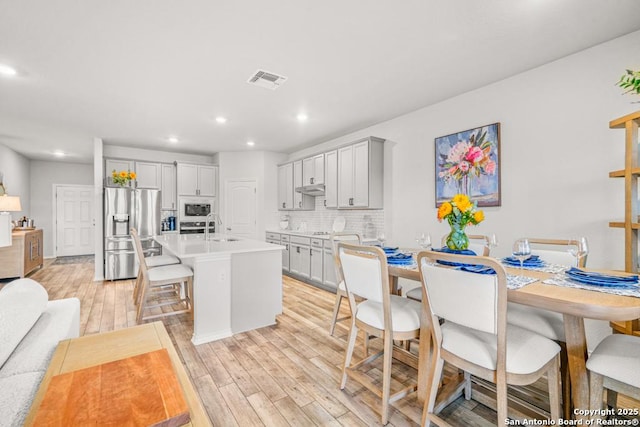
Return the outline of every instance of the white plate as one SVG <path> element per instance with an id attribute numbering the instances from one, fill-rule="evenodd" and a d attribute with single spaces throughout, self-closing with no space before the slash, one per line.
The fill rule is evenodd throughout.
<path id="1" fill-rule="evenodd" d="M 339 216 L 335 218 L 333 224 L 332 228 L 333 232 L 340 232 L 344 231 L 346 221 L 344 217 Z"/>

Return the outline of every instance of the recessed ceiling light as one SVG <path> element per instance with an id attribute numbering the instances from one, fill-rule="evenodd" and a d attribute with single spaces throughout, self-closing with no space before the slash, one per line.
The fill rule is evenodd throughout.
<path id="1" fill-rule="evenodd" d="M 308 118 L 307 114 L 303 113 L 299 113 L 296 117 L 298 121 L 303 122 L 308 120 Z"/>
<path id="2" fill-rule="evenodd" d="M 56 157 L 64 157 L 65 155 L 65 153 L 64 152 L 60 150 L 57 150 L 53 152 L 53 155 Z"/>
<path id="3" fill-rule="evenodd" d="M 17 73 L 17 71 L 13 68 L 7 65 L 1 64 L 0 65 L 0 74 L 6 76 L 15 76 Z"/>
<path id="4" fill-rule="evenodd" d="M 172 136 L 168 138 L 168 141 L 171 143 L 178 143 L 179 141 L 178 137 Z"/>
<path id="5" fill-rule="evenodd" d="M 227 119 L 225 117 L 219 116 L 217 117 L 215 118 L 217 119 L 215 119 L 217 123 L 223 124 L 227 122 Z"/>
<path id="6" fill-rule="evenodd" d="M 251 147 L 255 146 L 255 142 L 253 141 L 247 141 L 247 143 L 246 144 Z"/>

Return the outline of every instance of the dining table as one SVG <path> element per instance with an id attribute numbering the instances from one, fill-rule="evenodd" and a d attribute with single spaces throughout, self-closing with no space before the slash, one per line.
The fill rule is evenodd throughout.
<path id="1" fill-rule="evenodd" d="M 609 321 L 626 321 L 640 318 L 640 297 L 624 296 L 570 287 L 564 287 L 544 282 L 556 275 L 549 272 L 509 267 L 504 266 L 508 275 L 523 276 L 536 280 L 518 289 L 509 289 L 507 293 L 507 301 L 553 311 L 563 315 L 569 371 L 572 391 L 573 414 L 576 419 L 586 419 L 589 406 L 589 383 L 586 362 L 588 356 L 584 322 L 585 318 Z M 417 394 L 419 402 L 424 402 L 428 387 L 427 368 L 430 355 L 430 333 L 427 320 L 427 310 L 423 305 L 418 360 L 418 375 Z M 420 281 L 420 273 L 416 264 L 409 266 L 388 265 L 391 292 L 398 293 L 398 278 Z M 626 274 L 608 271 L 612 274 Z"/>

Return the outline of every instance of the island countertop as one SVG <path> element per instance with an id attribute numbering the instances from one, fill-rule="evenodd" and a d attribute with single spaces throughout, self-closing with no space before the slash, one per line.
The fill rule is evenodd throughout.
<path id="1" fill-rule="evenodd" d="M 154 239 L 167 250 L 180 258 L 196 257 L 198 256 L 223 253 L 230 254 L 270 251 L 279 251 L 284 249 L 284 246 L 268 243 L 262 241 L 238 237 L 226 234 L 218 233 L 214 233 L 209 236 L 209 240 L 205 242 L 203 234 L 167 234 L 155 236 Z"/>

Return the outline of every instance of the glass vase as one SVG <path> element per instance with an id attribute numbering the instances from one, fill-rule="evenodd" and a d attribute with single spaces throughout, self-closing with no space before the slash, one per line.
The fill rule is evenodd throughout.
<path id="1" fill-rule="evenodd" d="M 447 236 L 445 242 L 447 247 L 452 250 L 457 250 L 461 251 L 467 249 L 469 244 L 469 240 L 464 228 L 458 224 L 451 224 L 451 232 Z"/>

